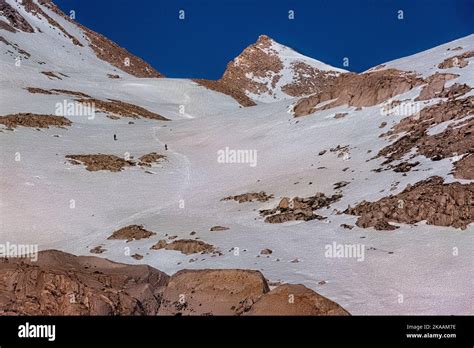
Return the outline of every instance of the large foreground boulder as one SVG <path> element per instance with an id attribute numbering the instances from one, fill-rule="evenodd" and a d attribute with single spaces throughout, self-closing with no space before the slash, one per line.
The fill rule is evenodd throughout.
<path id="1" fill-rule="evenodd" d="M 36 258 L 0 258 L 0 315 L 241 315 L 245 314 L 262 315 L 347 315 L 348 313 L 338 305 L 301 285 L 284 285 L 270 291 L 267 281 L 259 271 L 235 269 L 226 269 L 182 270 L 170 277 L 164 273 L 146 265 L 129 265 L 117 263 L 102 258 L 89 256 L 76 256 L 56 250 L 41 251 Z"/>
<path id="2" fill-rule="evenodd" d="M 39 253 L 37 262 L 24 258 L 0 258 L 0 314 L 26 315 L 153 315 L 157 313 L 160 303 L 161 296 L 170 276 L 151 267 L 144 265 L 131 265 L 121 264 L 97 257 L 80 257 L 55 250 L 47 250 Z"/>
<path id="3" fill-rule="evenodd" d="M 336 303 L 317 293 L 301 284 L 285 284 L 277 287 L 259 299 L 245 315 L 255 315 L 296 316 L 294 315 L 303 316 L 340 315 L 349 315 L 349 313 Z"/>
<path id="4" fill-rule="evenodd" d="M 178 272 L 172 276 L 164 293 L 162 305 L 158 314 L 174 315 L 178 314 L 189 315 L 233 315 L 240 314 L 248 310 L 261 296 L 269 291 L 268 285 L 265 279 L 261 273 L 257 271 L 233 269 L 221 270 L 214 270 L 207 269 L 203 270 L 183 270 Z"/>

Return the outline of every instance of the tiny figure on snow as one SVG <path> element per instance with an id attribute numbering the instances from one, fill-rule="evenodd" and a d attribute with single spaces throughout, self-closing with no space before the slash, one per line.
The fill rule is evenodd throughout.
<path id="1" fill-rule="evenodd" d="M 117 139 L 117 137 L 115 133 L 114 135 L 114 141 L 118 140 Z"/>
<path id="2" fill-rule="evenodd" d="M 165 150 L 168 150 L 168 147 L 166 143 L 165 146 Z"/>

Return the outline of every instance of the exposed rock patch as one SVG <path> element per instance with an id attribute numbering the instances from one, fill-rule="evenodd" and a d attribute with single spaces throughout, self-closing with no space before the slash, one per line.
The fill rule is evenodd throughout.
<path id="1" fill-rule="evenodd" d="M 229 230 L 229 228 L 228 227 L 220 226 L 214 226 L 210 228 L 210 231 L 214 232 L 215 231 L 222 231 Z"/>
<path id="2" fill-rule="evenodd" d="M 68 119 L 62 116 L 46 115 L 41 114 L 25 113 L 18 113 L 4 116 L 0 116 L 0 124 L 4 125 L 9 129 L 15 128 L 19 126 L 23 127 L 38 128 L 44 128 L 55 127 L 62 128 L 73 125 L 72 122 Z"/>
<path id="3" fill-rule="evenodd" d="M 78 46 L 83 47 L 83 44 L 75 37 L 65 30 L 66 29 L 62 26 L 55 20 L 46 13 L 37 3 L 32 0 L 22 0 L 22 4 L 26 11 L 37 17 L 41 19 L 41 17 L 45 18 L 50 25 L 51 26 L 59 30 L 65 37 L 69 38 L 74 45 Z M 41 5 L 48 4 L 52 4 L 52 2 L 48 0 L 40 0 L 39 4 Z M 64 16 L 68 18 L 70 17 Z"/>
<path id="4" fill-rule="evenodd" d="M 340 119 L 345 117 L 345 115 L 346 117 L 348 113 L 336 113 L 334 117 L 336 119 Z"/>
<path id="5" fill-rule="evenodd" d="M 274 252 L 270 249 L 266 248 L 267 249 L 262 249 L 260 252 L 261 255 L 269 255 L 273 253 Z"/>
<path id="6" fill-rule="evenodd" d="M 225 94 L 233 98 L 241 105 L 245 107 L 254 106 L 257 104 L 251 99 L 247 96 L 244 91 L 240 90 L 239 87 L 221 80 L 192 79 L 197 83 L 211 90 Z"/>
<path id="7" fill-rule="evenodd" d="M 147 230 L 141 225 L 130 225 L 113 232 L 113 234 L 106 239 L 111 240 L 126 240 L 129 242 L 135 240 L 145 239 L 157 234 Z"/>
<path id="8" fill-rule="evenodd" d="M 91 154 L 87 155 L 66 155 L 66 158 L 70 159 L 70 163 L 77 165 L 81 163 L 85 165 L 88 171 L 94 171 L 107 170 L 113 172 L 117 172 L 121 171 L 126 167 L 135 166 L 135 162 L 130 160 L 126 160 L 117 156 L 113 155 L 99 154 Z"/>
<path id="9" fill-rule="evenodd" d="M 151 247 L 152 250 L 158 250 L 162 249 L 179 251 L 184 254 L 187 255 L 199 253 L 202 254 L 209 254 L 217 252 L 215 247 L 209 244 L 202 241 L 189 239 L 182 239 L 176 240 L 168 244 L 165 240 L 161 240 Z"/>
<path id="10" fill-rule="evenodd" d="M 417 162 L 402 162 L 396 165 L 391 167 L 395 173 L 396 172 L 405 173 L 411 171 L 411 169 L 417 166 L 421 162 L 415 161 Z"/>
<path id="11" fill-rule="evenodd" d="M 283 86 L 282 91 L 293 97 L 299 97 L 321 92 L 328 85 L 332 84 L 336 77 L 335 74 L 323 71 L 303 62 L 293 62 L 291 65 L 294 76 L 292 82 Z"/>
<path id="12" fill-rule="evenodd" d="M 81 99 L 78 99 L 79 102 L 94 106 L 96 110 L 115 116 L 119 117 L 142 118 L 152 119 L 155 120 L 168 121 L 170 120 L 156 113 L 150 111 L 142 107 L 132 104 L 117 100 L 109 99 L 105 101 L 93 98 L 85 98 Z"/>
<path id="13" fill-rule="evenodd" d="M 304 221 L 308 221 L 316 219 L 326 219 L 323 217 L 313 212 L 317 210 L 329 206 L 340 199 L 343 195 L 337 194 L 327 197 L 325 194 L 320 192 L 313 196 L 305 198 L 295 197 L 291 200 L 285 196 L 276 208 L 268 210 L 260 210 L 260 215 L 265 217 L 265 222 L 272 223 L 283 223 L 283 222 L 300 220 Z"/>
<path id="14" fill-rule="evenodd" d="M 350 184 L 350 182 L 345 181 L 341 181 L 339 182 L 338 182 L 333 185 L 335 190 L 341 189 L 342 188 Z"/>
<path id="15" fill-rule="evenodd" d="M 17 44 L 11 43 L 8 41 L 2 36 L 0 36 L 0 42 L 2 42 L 13 49 L 17 52 L 14 56 L 15 56 L 15 58 L 20 56 L 21 54 L 23 57 L 23 59 L 29 59 L 31 56 L 31 54 L 24 50 L 20 48 Z M 3 22 L 0 19 L 0 30 L 2 27 L 2 23 L 5 24 L 7 23 Z M 13 54 L 13 52 L 9 50 L 10 53 Z"/>
<path id="16" fill-rule="evenodd" d="M 474 221 L 474 184 L 464 184 L 456 183 L 444 184 L 442 177 L 433 177 L 412 186 L 408 185 L 403 192 L 383 198 L 375 202 L 361 202 L 353 208 L 349 207 L 344 213 L 359 216 L 356 225 L 364 228 L 373 227 L 380 230 L 396 228 L 388 223 L 391 222 L 411 224 L 426 220 L 427 224 L 441 226 L 449 226 L 464 229 Z"/>
<path id="17" fill-rule="evenodd" d="M 4 0 L 0 0 L 0 10 L 5 20 L 0 20 L 0 28 L 7 30 L 11 32 L 15 32 L 18 30 L 24 32 L 30 33 L 35 32 L 33 28 L 28 22 L 20 13 Z"/>
<path id="18" fill-rule="evenodd" d="M 77 155 L 67 155 L 66 158 L 68 158 L 70 163 L 77 165 L 81 163 L 85 165 L 87 170 L 92 171 L 106 170 L 114 172 L 122 171 L 125 167 L 140 166 L 143 168 L 150 167 L 154 164 L 166 158 L 167 156 L 152 152 L 142 156 L 136 161 L 132 159 L 126 159 L 113 155 L 99 154 Z"/>
<path id="19" fill-rule="evenodd" d="M 377 157 L 384 156 L 388 159 L 383 163 L 385 164 L 400 159 L 409 152 L 412 148 L 416 147 L 418 153 L 422 154 L 434 160 L 439 160 L 447 157 L 469 153 L 474 147 L 474 136 L 472 136 L 474 129 L 474 119 L 468 116 L 474 115 L 474 98 L 473 96 L 462 99 L 449 99 L 444 102 L 422 109 L 420 113 L 403 119 L 388 132 L 383 136 L 391 136 L 402 132 L 406 133 L 396 141 L 380 150 Z M 435 134 L 429 134 L 428 129 L 447 121 L 451 121 L 443 131 Z"/>
<path id="20" fill-rule="evenodd" d="M 48 78 L 52 80 L 56 79 L 61 80 L 63 79 L 58 75 L 58 73 L 51 71 L 42 71 L 41 73 L 48 77 Z"/>
<path id="21" fill-rule="evenodd" d="M 466 67 L 469 63 L 468 59 L 472 57 L 474 57 L 474 51 L 469 51 L 462 54 L 451 57 L 446 59 L 441 63 L 438 66 L 439 69 L 445 69 L 455 67 L 463 68 Z"/>
<path id="22" fill-rule="evenodd" d="M 340 227 L 342 227 L 346 229 L 352 230 L 354 227 L 353 225 L 343 223 L 343 224 L 340 225 Z"/>
<path id="23" fill-rule="evenodd" d="M 261 202 L 265 202 L 275 197 L 274 196 L 273 194 L 267 195 L 264 191 L 260 191 L 259 193 L 255 192 L 242 194 L 233 196 L 229 196 L 222 199 L 220 200 L 223 201 L 230 200 L 234 200 L 240 203 L 257 201 Z"/>
<path id="24" fill-rule="evenodd" d="M 321 107 L 321 111 L 338 106 L 345 105 L 359 107 L 366 107 L 376 105 L 393 97 L 403 93 L 423 83 L 423 80 L 412 74 L 393 69 L 387 69 L 363 73 L 363 74 L 346 73 L 338 76 L 333 83 L 328 86 L 319 93 L 301 99 L 294 105 L 293 110 L 295 117 L 304 116 L 317 111 L 316 106 L 322 102 L 333 101 Z"/>
<path id="25" fill-rule="evenodd" d="M 103 246 L 99 246 L 101 245 L 95 247 L 90 250 L 90 253 L 97 254 L 101 254 L 105 252 L 107 250 L 102 247 Z"/>
<path id="26" fill-rule="evenodd" d="M 90 98 L 90 96 L 82 92 L 66 90 L 62 89 L 48 89 L 50 90 L 34 87 L 27 87 L 26 90 L 31 93 L 34 94 L 58 95 L 68 95 L 77 97 Z"/>
<path id="27" fill-rule="evenodd" d="M 140 157 L 138 163 L 142 166 L 151 167 L 152 164 L 157 163 L 166 158 L 166 156 L 164 155 L 159 154 L 155 152 L 151 152 Z"/>

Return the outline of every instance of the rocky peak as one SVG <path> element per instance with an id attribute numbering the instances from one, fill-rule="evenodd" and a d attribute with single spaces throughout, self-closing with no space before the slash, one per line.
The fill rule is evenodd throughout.
<path id="1" fill-rule="evenodd" d="M 234 59 L 228 65 L 221 79 L 211 83 L 202 80 L 198 82 L 212 89 L 229 94 L 246 106 L 255 105 L 255 102 L 270 102 L 308 95 L 318 92 L 344 70 L 333 67 L 321 62 L 303 55 L 286 46 L 279 43 L 266 35 L 260 35 L 256 42 L 247 47 Z"/>

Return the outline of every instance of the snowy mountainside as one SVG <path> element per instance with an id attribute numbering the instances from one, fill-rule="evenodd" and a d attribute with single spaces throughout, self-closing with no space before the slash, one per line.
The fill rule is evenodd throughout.
<path id="1" fill-rule="evenodd" d="M 134 76 L 97 57 L 84 30 L 52 11 L 48 1 L 23 2 L 35 4 L 79 42 L 81 46 L 41 15 L 35 16 L 25 6 L 11 0 L 5 1 L 17 12 L 0 19 L 18 31 L 2 26 L 0 81 L 0 240 L 23 244 L 38 244 L 41 250 L 57 249 L 79 255 L 98 253 L 109 260 L 137 264 L 148 264 L 170 274 L 182 269 L 240 268 L 261 270 L 272 282 L 301 283 L 340 304 L 352 314 L 474 314 L 472 286 L 467 280 L 472 271 L 473 206 L 465 203 L 472 197 L 472 148 L 474 65 L 472 35 L 418 54 L 383 64 L 362 74 L 352 74 L 302 56 L 264 36 L 230 64 L 219 85 L 207 88 L 203 81 Z M 58 102 L 78 103 L 92 99 L 98 109 L 94 117 L 65 115 L 72 124 L 46 128 L 11 116 L 21 112 L 31 119 L 54 115 Z M 193 239 L 213 245 L 219 253 L 185 253 L 165 247 L 173 242 Z M 114 232 L 131 225 L 140 225 L 156 235 L 128 240 L 110 238 Z M 69 156 L 107 155 L 114 166 L 102 168 Z M 354 246 L 358 254 L 330 253 L 335 247 Z M 307 102 L 306 113 L 295 116 L 295 104 Z M 253 107 L 241 107 L 233 94 L 253 102 Z M 150 154 L 163 155 L 156 161 L 139 160 Z M 304 62 L 300 80 L 293 67 Z M 318 97 L 330 88 L 330 101 Z M 353 100 L 354 91 L 360 91 L 364 98 Z M 226 83 L 238 81 L 230 92 Z M 363 202 L 374 204 L 367 213 Z M 249 66 L 251 60 L 263 66 Z M 24 58 L 16 65 L 18 54 Z M 130 117 L 136 114 L 151 117 Z"/>

